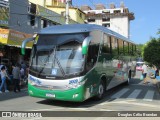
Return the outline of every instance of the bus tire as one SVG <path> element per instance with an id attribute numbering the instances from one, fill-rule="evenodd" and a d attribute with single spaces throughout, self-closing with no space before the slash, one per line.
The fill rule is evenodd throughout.
<path id="1" fill-rule="evenodd" d="M 102 80 L 99 85 L 98 88 L 98 94 L 95 96 L 96 100 L 100 100 L 104 97 L 106 89 L 105 88 L 105 82 Z"/>

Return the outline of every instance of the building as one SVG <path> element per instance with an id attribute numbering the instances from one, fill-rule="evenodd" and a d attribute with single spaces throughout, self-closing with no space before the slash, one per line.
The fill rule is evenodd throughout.
<path id="1" fill-rule="evenodd" d="M 111 3 L 109 8 L 107 8 L 102 4 L 97 4 L 95 5 L 95 9 L 90 9 L 92 8 L 86 5 L 85 6 L 81 6 L 81 10 L 86 13 L 86 22 L 89 24 L 96 24 L 101 25 L 110 29 L 128 38 L 130 38 L 130 21 L 135 19 L 134 14 L 134 13 L 128 11 L 130 10 L 126 7 L 125 6 L 123 2 L 122 4 L 121 2 L 120 7 L 116 7 L 113 3 Z"/>
<path id="2" fill-rule="evenodd" d="M 65 17 L 66 9 L 66 0 L 29 0 L 30 2 L 43 6 L 48 9 L 50 9 L 50 10 L 62 15 L 63 16 Z M 69 3 L 70 1 L 69 10 L 69 16 L 70 20 L 68 21 L 72 20 L 76 21 L 78 23 L 83 23 L 81 24 L 85 23 L 85 14 L 82 10 L 77 7 L 72 6 L 72 1 L 70 0 Z"/>
<path id="3" fill-rule="evenodd" d="M 10 28 L 13 28 L 19 31 L 22 31 L 26 33 L 31 33 L 32 35 L 35 31 L 36 32 L 45 27 L 55 25 L 65 24 L 65 17 L 60 14 L 59 14 L 44 7 L 38 4 L 33 4 L 35 3 L 30 2 L 27 0 L 10 0 L 10 11 L 12 11 L 12 14 L 11 12 L 10 16 L 12 19 L 9 24 L 10 24 Z M 73 20 L 70 20 L 70 24 L 77 24 L 77 22 Z M 36 1 L 40 1 L 42 0 L 38 0 Z M 16 25 L 16 27 L 14 26 L 12 25 Z"/>
<path id="4" fill-rule="evenodd" d="M 12 61 L 21 61 L 24 59 L 29 59 L 31 47 L 32 47 L 33 43 L 31 41 L 27 46 L 27 52 L 26 56 L 21 56 L 20 49 L 22 41 L 27 38 L 32 37 L 34 33 L 38 32 L 41 29 L 48 26 L 65 24 L 65 17 L 40 5 L 32 3 L 27 0 L 11 0 L 7 1 L 5 0 L 1 0 L 0 3 L 0 13 L 1 11 L 0 18 L 0 57 L 2 62 L 3 60 L 1 59 L 8 59 Z M 77 22 L 71 19 L 69 20 L 70 24 L 77 24 Z"/>

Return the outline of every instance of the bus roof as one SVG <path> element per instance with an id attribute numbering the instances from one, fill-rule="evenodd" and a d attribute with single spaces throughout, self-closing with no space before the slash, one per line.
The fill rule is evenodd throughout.
<path id="1" fill-rule="evenodd" d="M 39 32 L 37 33 L 40 34 L 55 34 L 70 33 L 75 33 L 86 32 L 90 32 L 94 30 L 99 30 L 104 32 L 115 37 L 123 40 L 128 41 L 134 44 L 135 44 L 134 42 L 123 36 L 118 33 L 115 32 L 105 27 L 99 25 L 91 24 L 69 24 L 67 25 L 58 25 L 47 27 L 43 29 Z"/>

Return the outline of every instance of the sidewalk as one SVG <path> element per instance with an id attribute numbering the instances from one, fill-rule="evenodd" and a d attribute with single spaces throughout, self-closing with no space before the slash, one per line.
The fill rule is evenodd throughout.
<path id="1" fill-rule="evenodd" d="M 21 92 L 14 93 L 16 92 L 12 91 L 0 93 L 0 101 L 8 100 L 17 98 L 21 97 L 28 96 L 28 89 L 27 88 L 23 88 L 22 87 Z"/>
<path id="2" fill-rule="evenodd" d="M 11 85 L 7 86 L 9 92 L 5 92 L 3 88 L 2 93 L 0 93 L 0 95 L 3 94 L 9 93 L 10 92 L 14 92 L 14 85 Z M 20 90 L 22 91 L 27 90 L 28 85 L 27 87 L 27 85 L 23 86 L 20 86 Z M 18 92 L 17 91 L 17 93 L 18 93 Z"/>

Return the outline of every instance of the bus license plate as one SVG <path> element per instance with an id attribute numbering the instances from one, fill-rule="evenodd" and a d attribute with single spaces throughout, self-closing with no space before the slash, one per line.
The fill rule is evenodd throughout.
<path id="1" fill-rule="evenodd" d="M 55 97 L 55 94 L 46 93 L 46 97 Z"/>

